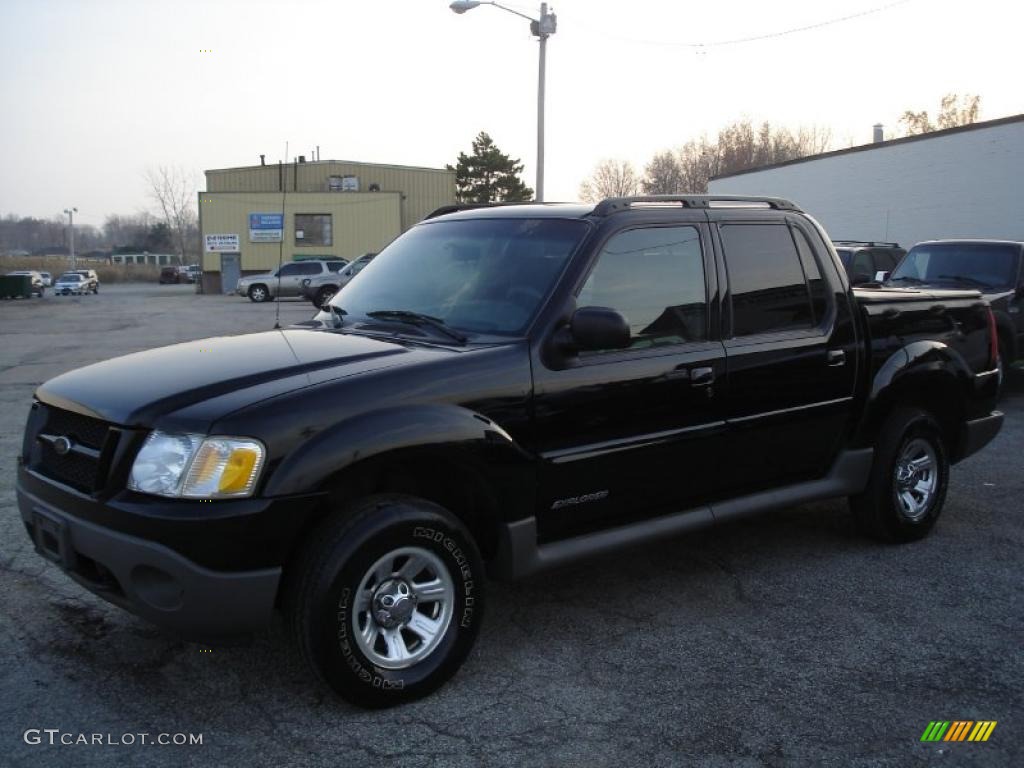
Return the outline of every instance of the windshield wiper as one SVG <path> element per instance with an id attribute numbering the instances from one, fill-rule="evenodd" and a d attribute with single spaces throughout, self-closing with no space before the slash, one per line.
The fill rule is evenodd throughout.
<path id="1" fill-rule="evenodd" d="M 958 282 L 963 282 L 985 288 L 993 288 L 994 286 L 988 283 L 969 276 L 961 275 L 939 275 L 938 279 L 948 280 Z"/>
<path id="2" fill-rule="evenodd" d="M 925 281 L 919 279 L 914 277 L 908 276 L 898 276 L 896 277 L 891 277 L 885 282 L 893 282 L 904 281 L 916 284 L 924 284 Z"/>
<path id="3" fill-rule="evenodd" d="M 428 326 L 442 333 L 464 345 L 469 338 L 447 325 L 443 319 L 409 310 L 377 310 L 365 313 L 368 317 L 387 320 L 392 319 L 412 325 L 421 326 Z"/>

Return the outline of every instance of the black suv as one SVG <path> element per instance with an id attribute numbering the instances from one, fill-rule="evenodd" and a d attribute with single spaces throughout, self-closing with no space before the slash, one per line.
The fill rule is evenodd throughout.
<path id="1" fill-rule="evenodd" d="M 998 335 L 1000 380 L 1004 377 L 1005 368 L 1024 357 L 1024 310 L 1024 243 L 1018 241 L 967 239 L 928 241 L 916 244 L 889 276 L 888 283 L 897 286 L 933 286 L 942 288 L 959 287 L 979 290 L 992 307 Z"/>
<path id="2" fill-rule="evenodd" d="M 879 278 L 878 272 L 886 273 L 880 279 L 887 277 L 907 251 L 896 243 L 864 241 L 834 240 L 833 244 L 853 286 L 876 282 Z"/>
<path id="3" fill-rule="evenodd" d="M 443 211 L 400 235 L 303 327 L 186 343 L 120 357 L 58 376 L 38 387 L 28 420 L 17 476 L 18 508 L 37 550 L 90 590 L 177 633 L 208 640 L 260 630 L 279 607 L 289 619 L 298 646 L 316 673 L 344 697 L 363 706 L 387 706 L 425 695 L 453 675 L 475 642 L 485 607 L 486 579 L 527 576 L 589 556 L 773 509 L 829 497 L 848 496 L 859 526 L 890 543 L 921 539 L 934 526 L 944 505 L 951 465 L 983 447 L 999 431 L 991 313 L 977 291 L 852 290 L 823 230 L 793 204 L 780 199 L 655 197 L 610 199 L 595 205 L 530 204 Z"/>

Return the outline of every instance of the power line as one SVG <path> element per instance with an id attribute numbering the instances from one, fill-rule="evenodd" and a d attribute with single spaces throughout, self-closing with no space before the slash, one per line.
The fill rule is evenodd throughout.
<path id="1" fill-rule="evenodd" d="M 822 28 L 879 13 L 908 3 L 913 0 L 896 0 L 896 1 L 852 14 L 798 27 L 757 35 L 732 39 L 699 43 L 627 38 L 619 36 L 607 35 L 612 39 L 638 44 L 671 47 L 680 47 L 696 49 L 706 49 L 736 45 L 778 38 Z"/>

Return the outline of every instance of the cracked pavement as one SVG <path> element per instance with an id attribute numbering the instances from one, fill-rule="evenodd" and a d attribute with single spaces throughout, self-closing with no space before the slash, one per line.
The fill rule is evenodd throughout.
<path id="1" fill-rule="evenodd" d="M 1024 752 L 1024 524 L 1021 517 L 1024 495 L 1024 372 L 1014 372 L 1003 431 L 988 448 L 955 468 L 944 515 L 929 539 L 902 547 L 881 546 L 855 534 L 844 501 L 808 505 L 604 557 L 518 583 L 490 585 L 487 614 L 478 644 L 460 673 L 434 696 L 397 709 L 371 713 L 350 708 L 316 683 L 291 648 L 280 620 L 246 647 L 205 649 L 175 639 L 83 590 L 33 552 L 15 507 L 14 470 L 33 387 L 62 371 L 127 352 L 212 335 L 268 329 L 273 325 L 275 304 L 255 305 L 236 297 L 195 296 L 191 286 L 106 285 L 99 295 L 0 302 L 0 691 L 0 764 L 13 766 L 204 765 L 403 766 L 843 766 L 1020 765 Z M 27 745 L 22 736 L 28 728 L 58 728 L 67 733 L 202 733 L 203 744 L 194 746 Z M 998 720 L 989 742 L 921 744 L 918 740 L 930 720 Z M 309 303 L 281 301 L 282 324 L 310 317 Z"/>

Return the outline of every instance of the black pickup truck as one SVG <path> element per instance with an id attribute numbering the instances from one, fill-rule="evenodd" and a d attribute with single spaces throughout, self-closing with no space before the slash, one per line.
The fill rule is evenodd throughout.
<path id="1" fill-rule="evenodd" d="M 38 387 L 28 420 L 16 483 L 21 516 L 39 552 L 95 593 L 181 635 L 209 642 L 259 630 L 280 607 L 312 669 L 343 697 L 362 706 L 388 706 L 427 694 L 455 673 L 477 636 L 485 603 L 485 578 L 523 577 L 583 557 L 810 500 L 846 496 L 865 532 L 892 543 L 920 539 L 934 526 L 944 504 L 951 465 L 986 445 L 1000 429 L 993 316 L 977 292 L 903 289 L 853 290 L 823 229 L 785 200 L 688 196 L 610 199 L 595 205 L 548 204 L 442 209 L 394 241 L 307 326 L 185 343 L 117 358 L 61 375 Z"/>

